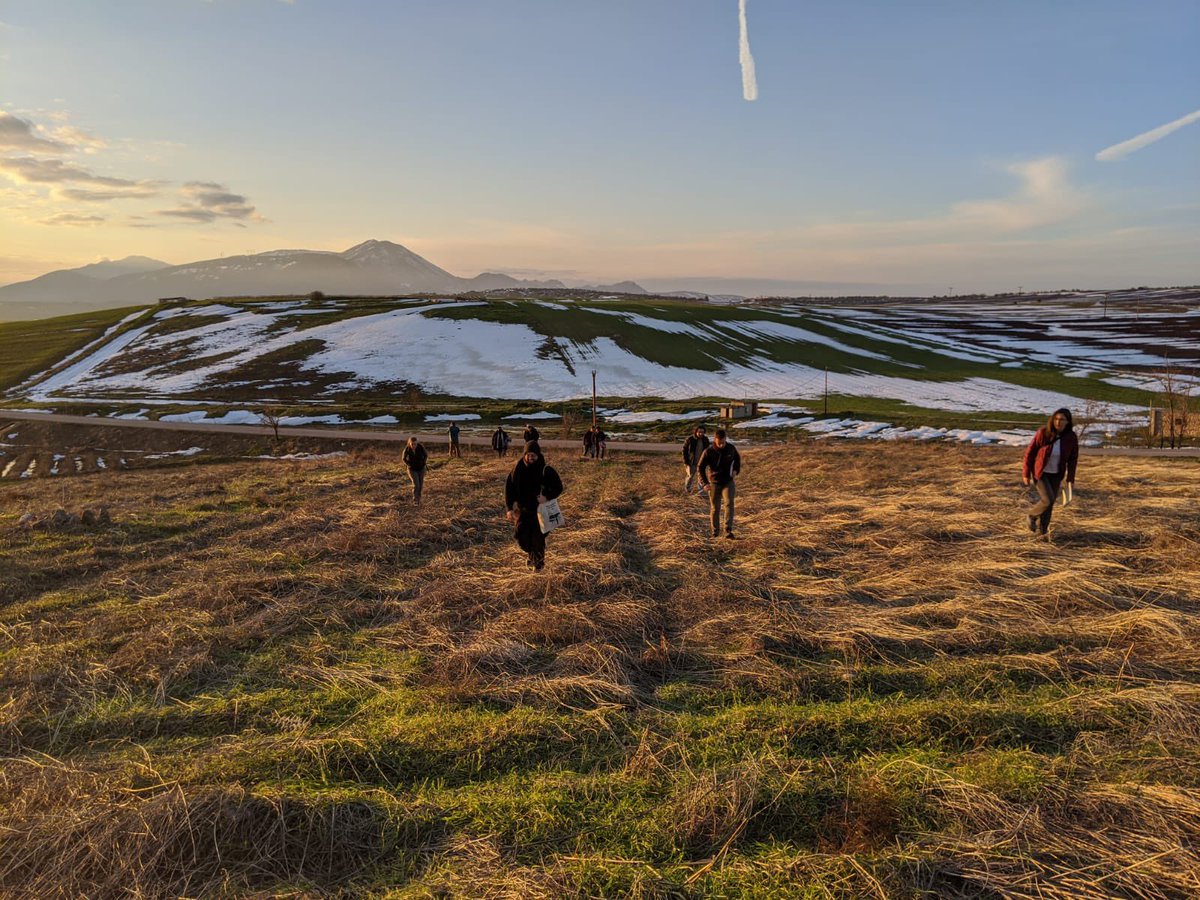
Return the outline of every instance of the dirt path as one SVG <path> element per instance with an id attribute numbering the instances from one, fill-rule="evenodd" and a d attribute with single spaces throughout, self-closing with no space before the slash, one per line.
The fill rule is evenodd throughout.
<path id="1" fill-rule="evenodd" d="M 199 433 L 222 433 L 246 436 L 273 436 L 273 430 L 266 426 L 236 425 L 216 425 L 187 422 L 161 422 L 141 420 L 127 420 L 87 416 L 17 412 L 0 409 L 0 420 L 29 421 L 99 427 L 134 428 Z M 296 438 L 301 437 L 334 440 L 360 440 L 403 443 L 414 433 L 409 431 L 301 427 L 281 427 L 279 433 L 281 437 Z M 631 442 L 618 442 L 608 441 L 608 450 L 635 450 L 645 452 L 678 452 L 679 448 L 675 443 Z M 565 440 L 547 438 L 539 441 L 544 447 L 582 451 L 581 438 Z M 445 432 L 429 433 L 416 432 L 415 436 L 433 450 L 449 443 Z M 460 445 L 485 448 L 491 454 L 491 436 L 476 436 L 463 433 L 460 437 Z M 512 448 L 520 447 L 519 433 L 509 432 L 515 438 Z M 510 456 L 516 453 L 515 449 L 510 448 Z"/>
<path id="2" fill-rule="evenodd" d="M 231 425 L 216 425 L 188 422 L 162 422 L 143 420 L 128 420 L 87 416 L 19 412 L 0 409 L 0 420 L 43 422 L 107 428 L 113 427 L 197 433 L 221 433 L 248 436 L 273 436 L 272 428 L 265 426 Z M 331 440 L 357 440 L 401 443 L 414 433 L 407 431 L 347 429 L 343 428 L 281 427 L 278 434 L 291 438 L 315 438 Z M 1147 448 L 1106 447 L 1102 448 L 1085 448 L 1081 451 L 1086 455 L 1109 456 L 1200 458 L 1200 447 L 1181 448 L 1176 450 Z M 610 442 L 608 449 L 652 453 L 674 453 L 680 450 L 679 443 L 639 442 Z M 582 451 L 581 439 L 565 440 L 548 438 L 539 441 L 545 448 Z M 470 447 L 480 447 L 491 453 L 490 436 L 476 436 L 463 433 L 460 437 L 460 444 Z M 448 439 L 444 433 L 419 433 L 415 435 L 433 451 L 445 445 Z M 520 441 L 515 439 L 513 447 L 519 447 Z"/>

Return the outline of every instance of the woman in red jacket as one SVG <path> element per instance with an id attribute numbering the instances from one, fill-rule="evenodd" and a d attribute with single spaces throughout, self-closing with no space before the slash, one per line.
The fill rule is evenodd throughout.
<path id="1" fill-rule="evenodd" d="M 1073 487 L 1078 457 L 1078 439 L 1073 430 L 1073 421 L 1069 409 L 1061 408 L 1052 414 L 1045 425 L 1036 432 L 1024 455 L 1022 480 L 1025 485 L 1036 484 L 1039 500 L 1027 510 L 1029 530 L 1043 537 L 1047 536 L 1053 507 L 1063 482 Z"/>

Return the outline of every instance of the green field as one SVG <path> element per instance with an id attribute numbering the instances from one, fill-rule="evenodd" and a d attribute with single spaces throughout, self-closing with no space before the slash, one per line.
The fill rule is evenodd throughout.
<path id="1" fill-rule="evenodd" d="M 129 307 L 33 321 L 0 323 L 0 390 L 5 390 L 42 371 L 99 337 L 108 329 L 138 307 Z"/>

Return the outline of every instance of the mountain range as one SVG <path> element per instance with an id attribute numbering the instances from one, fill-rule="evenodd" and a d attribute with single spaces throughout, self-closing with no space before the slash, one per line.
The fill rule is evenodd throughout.
<path id="1" fill-rule="evenodd" d="M 340 295 L 397 295 L 407 293 L 450 293 L 529 288 L 565 289 L 561 281 L 522 280 L 502 273 L 483 273 L 473 278 L 457 277 L 401 245 L 389 241 L 368 240 L 342 252 L 290 249 L 205 260 L 178 265 L 137 256 L 51 272 L 33 279 L 0 287 L 0 319 L 36 318 L 114 307 L 146 304 L 164 297 L 208 298 L 222 296 L 305 295 L 314 291 Z M 587 286 L 583 289 L 620 293 L 647 293 L 638 284 L 628 281 L 617 284 Z"/>

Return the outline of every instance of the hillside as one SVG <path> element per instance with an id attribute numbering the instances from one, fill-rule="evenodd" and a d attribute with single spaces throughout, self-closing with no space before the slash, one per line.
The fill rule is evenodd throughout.
<path id="1" fill-rule="evenodd" d="M 493 398 L 547 402 L 590 396 L 593 369 L 601 396 L 612 398 L 811 398 L 823 396 L 883 398 L 918 409 L 1036 413 L 1090 399 L 1110 404 L 1112 413 L 1139 414 L 1149 398 L 1138 372 L 1170 361 L 1194 369 L 1200 364 L 1199 305 L 1194 297 L 1101 309 L 1099 299 L 1072 298 L 1050 303 L 844 307 L 786 304 L 729 307 L 685 300 L 583 297 L 575 293 L 570 299 L 482 297 L 276 299 L 169 304 L 131 315 L 103 339 L 11 389 L 10 395 L 24 402 L 179 403 L 189 401 L 230 403 L 383 401 L 410 394 L 451 398 Z"/>
<path id="2" fill-rule="evenodd" d="M 18 529 L 21 513 L 47 514 L 63 502 L 57 482 L 0 483 L 0 893 L 10 896 L 150 897 L 244 895 L 785 898 L 830 896 L 1071 898 L 1196 896 L 1200 869 L 1200 716 L 1198 467 L 1141 460 L 1083 459 L 1076 505 L 1057 513 L 1053 546 L 1035 542 L 1017 526 L 1014 450 L 817 444 L 748 452 L 739 494 L 740 541 L 709 542 L 698 502 L 678 495 L 675 459 L 628 456 L 600 465 L 562 458 L 568 528 L 550 538 L 549 571 L 536 577 L 522 565 L 498 512 L 505 463 L 481 457 L 432 462 L 425 509 L 412 511 L 394 454 L 374 451 L 315 463 L 255 462 L 91 475 L 74 480 L 70 509 L 107 506 L 111 526 Z"/>

